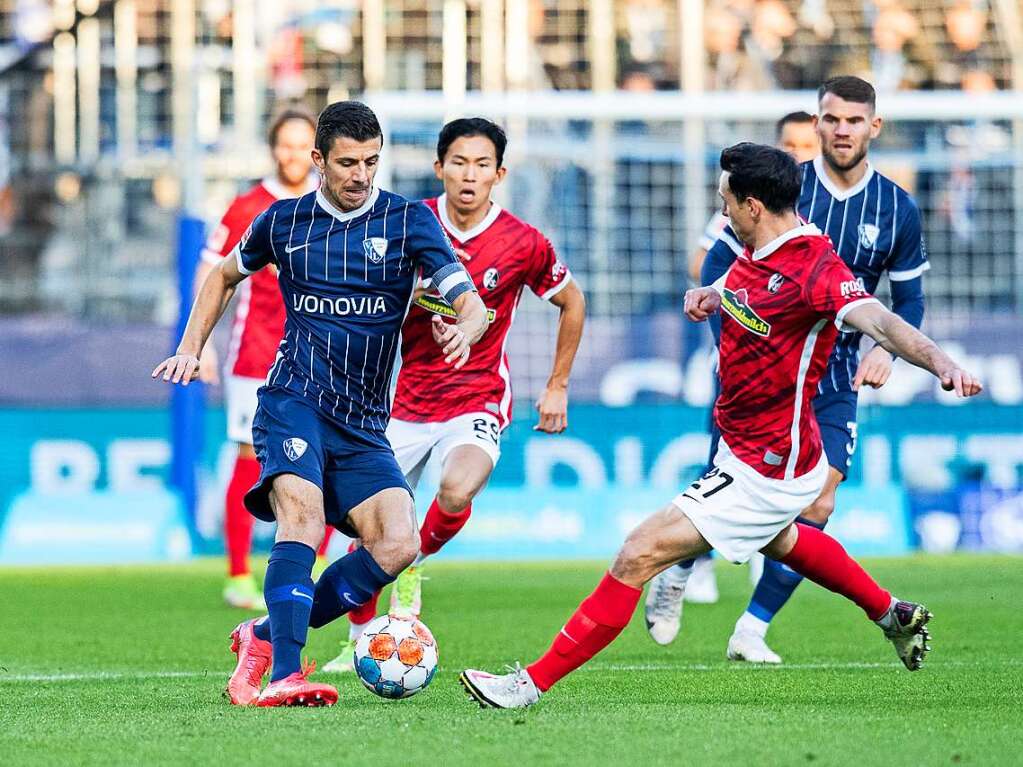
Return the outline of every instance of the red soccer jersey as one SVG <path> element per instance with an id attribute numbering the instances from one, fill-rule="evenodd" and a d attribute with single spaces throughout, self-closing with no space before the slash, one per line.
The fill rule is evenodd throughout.
<path id="1" fill-rule="evenodd" d="M 274 269 L 265 269 L 257 272 L 239 285 L 237 306 L 231 335 L 226 368 L 232 375 L 263 379 L 275 359 L 277 349 L 284 331 L 285 311 Z M 243 194 L 236 197 L 207 241 L 202 257 L 213 264 L 230 254 L 255 217 L 277 200 L 292 197 L 274 178 L 267 178 Z M 311 176 L 310 191 L 317 186 Z"/>
<path id="2" fill-rule="evenodd" d="M 722 296 L 722 327 L 719 372 L 722 390 L 715 409 L 715 419 L 729 448 L 737 457 L 762 475 L 774 479 L 790 479 L 805 474 L 817 465 L 822 451 L 820 434 L 811 404 L 845 314 L 856 304 L 874 300 L 834 251 L 831 241 L 814 225 L 804 225 L 791 230 L 754 253 L 747 250 L 714 286 Z"/>
<path id="3" fill-rule="evenodd" d="M 431 315 L 454 316 L 453 310 L 432 290 L 412 304 L 402 330 L 402 359 L 392 411 L 393 418 L 416 422 L 440 422 L 471 412 L 490 412 L 497 416 L 503 429 L 510 421 L 512 400 L 506 341 L 524 285 L 541 298 L 550 299 L 570 282 L 572 276 L 541 232 L 494 204 L 483 221 L 469 232 L 460 232 L 448 218 L 443 197 L 424 201 L 438 217 L 455 247 L 465 250 L 472 258 L 464 263 L 487 309 L 491 324 L 485 334 L 472 348 L 468 363 L 457 372 L 446 364 L 431 334 Z"/>

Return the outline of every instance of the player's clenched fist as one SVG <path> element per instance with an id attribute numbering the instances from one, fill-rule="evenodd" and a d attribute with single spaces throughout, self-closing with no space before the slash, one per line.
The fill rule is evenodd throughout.
<path id="1" fill-rule="evenodd" d="M 720 309 L 721 301 L 720 295 L 715 289 L 708 287 L 689 289 L 684 296 L 684 313 L 690 320 L 700 322 L 705 320 Z"/>
<path id="2" fill-rule="evenodd" d="M 199 377 L 200 360 L 197 356 L 186 354 L 178 354 L 168 358 L 158 365 L 151 374 L 154 379 L 163 373 L 163 380 L 176 384 L 180 383 L 186 386 L 192 381 Z"/>
<path id="3" fill-rule="evenodd" d="M 445 323 L 439 315 L 433 315 L 431 329 L 434 340 L 441 347 L 445 357 L 445 364 L 453 364 L 454 369 L 459 369 L 469 360 L 470 348 L 470 339 L 457 325 Z"/>
<path id="4" fill-rule="evenodd" d="M 959 397 L 969 397 L 974 396 L 982 392 L 983 387 L 980 381 L 967 371 L 958 367 L 954 367 L 946 371 L 943 371 L 939 376 L 942 388 L 946 391 L 955 391 Z"/>

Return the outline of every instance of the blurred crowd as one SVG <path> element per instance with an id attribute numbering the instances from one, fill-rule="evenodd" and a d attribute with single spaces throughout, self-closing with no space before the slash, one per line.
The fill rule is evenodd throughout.
<path id="1" fill-rule="evenodd" d="M 704 27 L 708 60 L 707 87 L 716 90 L 746 90 L 811 88 L 835 73 L 855 73 L 871 80 L 879 90 L 957 88 L 979 92 L 1008 86 L 1010 59 L 994 13 L 985 0 L 710 0 L 705 4 Z M 672 0 L 627 0 L 621 16 L 623 82 L 627 83 L 647 76 L 665 87 L 676 87 L 672 78 L 670 29 L 677 4 Z"/>

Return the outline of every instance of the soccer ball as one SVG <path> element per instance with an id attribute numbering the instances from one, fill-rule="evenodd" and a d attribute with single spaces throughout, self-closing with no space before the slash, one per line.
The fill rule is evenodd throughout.
<path id="1" fill-rule="evenodd" d="M 367 625 L 356 644 L 354 656 L 355 669 L 362 683 L 372 692 L 382 697 L 395 699 L 410 697 L 426 687 L 431 681 L 435 673 L 438 659 L 438 652 L 436 642 L 430 630 L 419 620 L 410 621 L 384 615 L 376 618 Z"/>

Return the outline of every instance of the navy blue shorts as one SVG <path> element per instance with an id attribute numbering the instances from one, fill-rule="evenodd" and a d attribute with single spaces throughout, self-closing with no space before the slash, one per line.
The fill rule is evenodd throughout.
<path id="1" fill-rule="evenodd" d="M 352 537 L 359 535 L 346 520 L 350 511 L 368 498 L 385 489 L 400 488 L 412 493 L 383 433 L 348 428 L 329 419 L 311 402 L 283 388 L 263 386 L 258 392 L 259 403 L 252 427 L 254 448 L 261 467 L 260 481 L 245 495 L 245 505 L 254 516 L 265 521 L 275 521 L 269 498 L 273 478 L 282 474 L 294 474 L 322 488 L 326 523 Z"/>
<path id="2" fill-rule="evenodd" d="M 812 404 L 820 430 L 823 446 L 829 465 L 841 472 L 843 478 L 847 477 L 856 442 L 857 392 L 827 392 L 819 394 L 813 399 Z"/>

